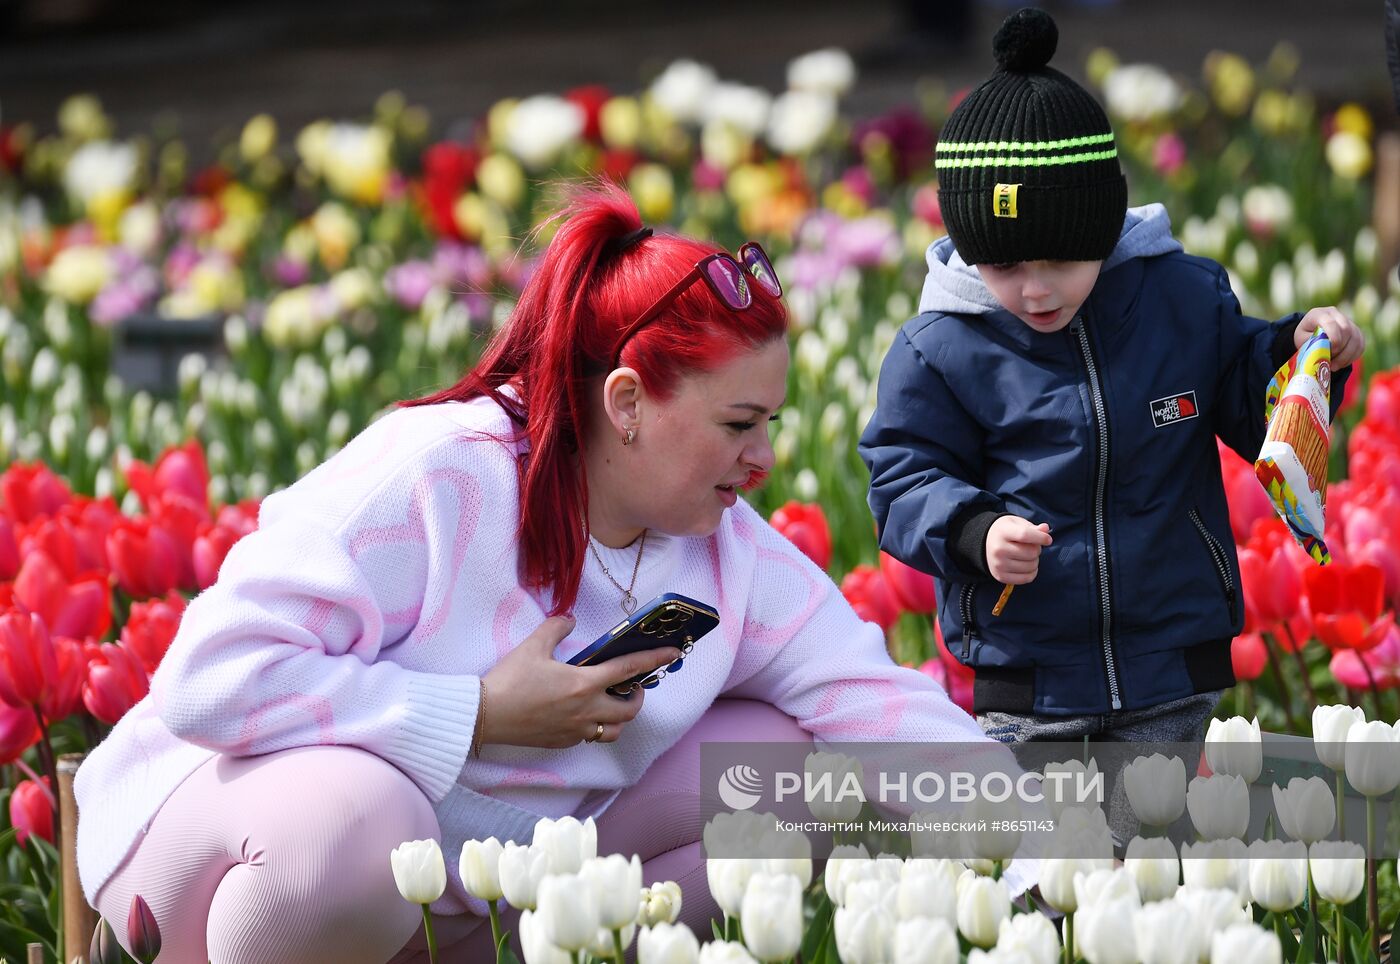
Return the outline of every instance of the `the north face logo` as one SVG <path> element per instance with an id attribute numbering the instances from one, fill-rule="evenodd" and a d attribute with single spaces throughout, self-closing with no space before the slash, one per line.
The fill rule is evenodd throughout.
<path id="1" fill-rule="evenodd" d="M 1159 428 L 1183 420 L 1197 417 L 1198 413 L 1194 390 L 1186 393 L 1166 397 L 1150 402 L 1150 408 L 1154 426 Z"/>

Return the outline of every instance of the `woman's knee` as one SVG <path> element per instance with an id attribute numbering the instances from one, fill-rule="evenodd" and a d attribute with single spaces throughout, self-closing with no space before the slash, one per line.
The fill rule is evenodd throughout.
<path id="1" fill-rule="evenodd" d="M 811 742 L 812 734 L 801 727 L 798 721 L 774 705 L 764 701 L 739 698 L 722 698 L 716 700 L 696 725 L 705 731 L 703 738 L 711 741 L 778 742 Z"/>

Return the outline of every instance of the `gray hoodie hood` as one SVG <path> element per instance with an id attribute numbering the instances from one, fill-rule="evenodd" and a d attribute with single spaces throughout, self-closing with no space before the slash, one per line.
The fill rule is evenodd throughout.
<path id="1" fill-rule="evenodd" d="M 976 268 L 965 263 L 956 250 L 950 237 L 945 236 L 932 244 L 925 255 L 929 268 L 919 303 L 919 313 L 932 311 L 962 314 L 983 314 L 1002 308 L 984 284 Z M 1154 203 L 1128 209 L 1118 243 L 1101 270 L 1106 271 L 1132 258 L 1157 256 L 1182 250 L 1181 244 L 1172 237 L 1169 218 L 1163 204 Z"/>

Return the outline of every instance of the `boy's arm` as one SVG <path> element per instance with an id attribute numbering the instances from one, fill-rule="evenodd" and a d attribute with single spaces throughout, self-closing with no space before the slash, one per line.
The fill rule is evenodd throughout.
<path id="1" fill-rule="evenodd" d="M 876 524 L 881 548 L 906 564 L 957 583 L 986 579 L 985 538 L 992 522 L 1007 511 L 998 497 L 973 483 L 982 478 L 983 435 L 978 425 L 950 389 L 941 373 L 926 360 L 901 330 L 883 362 L 879 378 L 876 409 L 860 440 L 858 450 L 872 476 L 868 499 Z"/>
<path id="2" fill-rule="evenodd" d="M 1272 323 L 1245 316 L 1230 286 L 1226 272 L 1217 266 L 1216 283 L 1219 297 L 1218 356 L 1222 361 L 1214 422 L 1216 434 L 1243 458 L 1253 464 L 1264 442 L 1267 427 L 1264 417 L 1265 395 L 1275 372 L 1295 354 L 1294 333 L 1304 313 L 1295 313 Z M 1330 415 L 1334 420 L 1341 405 L 1351 365 L 1332 373 L 1330 397 Z"/>

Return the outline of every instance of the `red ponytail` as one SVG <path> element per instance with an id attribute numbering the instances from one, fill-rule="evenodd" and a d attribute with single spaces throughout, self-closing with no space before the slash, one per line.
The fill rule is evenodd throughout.
<path id="1" fill-rule="evenodd" d="M 719 249 L 685 237 L 656 234 L 620 252 L 611 242 L 643 227 L 634 202 L 620 186 L 606 183 L 575 189 L 558 217 L 563 222 L 542 257 L 503 330 L 492 341 L 478 364 L 452 387 L 403 405 L 422 405 L 488 396 L 502 406 L 529 438 L 529 455 L 520 463 L 521 519 L 520 537 L 526 585 L 553 590 L 552 616 L 573 610 L 586 550 L 587 486 L 581 463 L 588 409 L 581 390 L 586 379 L 606 373 L 619 334 L 701 258 Z M 696 283 L 657 319 L 633 336 L 623 348 L 622 365 L 636 368 L 647 391 L 663 400 L 672 396 L 680 378 L 689 373 L 710 370 L 741 351 L 759 346 L 786 333 L 786 315 L 781 303 L 753 284 L 754 304 L 741 313 L 726 309 L 701 281 Z M 519 394 L 518 400 L 500 392 L 509 382 Z"/>

